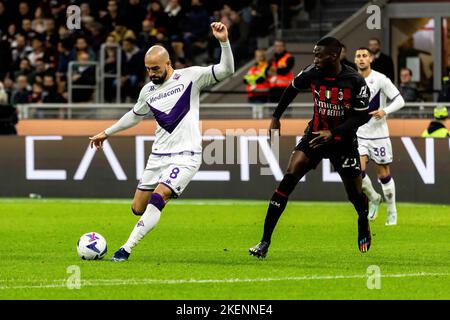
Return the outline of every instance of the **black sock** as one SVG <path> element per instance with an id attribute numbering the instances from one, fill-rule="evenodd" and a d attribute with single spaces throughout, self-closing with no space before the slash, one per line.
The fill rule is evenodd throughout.
<path id="1" fill-rule="evenodd" d="M 367 219 L 368 213 L 368 198 L 363 192 L 358 200 L 354 205 L 360 219 Z"/>
<path id="2" fill-rule="evenodd" d="M 287 204 L 288 200 L 288 196 L 284 194 L 277 190 L 276 190 L 271 199 L 269 205 L 264 225 L 264 231 L 262 241 L 269 243 L 271 242 L 271 237 L 275 227 L 279 219 Z"/>

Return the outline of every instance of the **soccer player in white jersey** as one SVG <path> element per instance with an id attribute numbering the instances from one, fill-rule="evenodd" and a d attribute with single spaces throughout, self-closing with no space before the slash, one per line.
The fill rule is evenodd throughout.
<path id="1" fill-rule="evenodd" d="M 202 159 L 202 136 L 199 126 L 199 96 L 201 89 L 216 83 L 234 74 L 234 60 L 228 37 L 228 32 L 226 26 L 219 22 L 212 22 L 211 27 L 214 36 L 220 43 L 222 52 L 219 64 L 206 67 L 198 66 L 175 70 L 172 68 L 168 53 L 162 46 L 153 46 L 147 52 L 144 60 L 150 81 L 142 88 L 137 102 L 132 109 L 121 118 L 117 123 L 91 138 L 91 147 L 101 148 L 104 140 L 116 133 L 136 125 L 148 114 L 152 114 L 157 122 L 156 136 L 148 162 L 134 196 L 132 207 L 133 213 L 141 217 L 134 228 L 126 243 L 114 254 L 112 261 L 127 261 L 132 249 L 144 236 L 154 228 L 159 221 L 162 210 L 170 198 L 176 198 L 181 194 L 200 167 Z"/>
<path id="2" fill-rule="evenodd" d="M 363 179 L 362 183 L 363 189 L 369 200 L 369 219 L 373 220 L 377 217 L 378 208 L 382 200 L 381 195 L 376 192 L 369 177 L 365 172 L 366 164 L 369 160 L 373 160 L 376 165 L 378 180 L 381 185 L 387 207 L 388 216 L 386 225 L 397 225 L 397 212 L 395 198 L 395 185 L 394 180 L 391 176 L 389 164 L 393 161 L 393 156 L 386 116 L 402 108 L 405 103 L 399 91 L 391 81 L 383 74 L 371 69 L 370 63 L 374 60 L 371 51 L 366 48 L 359 48 L 355 54 L 355 61 L 358 71 L 365 79 L 370 91 L 369 113 L 373 116 L 367 123 L 359 127 L 357 133 Z M 386 98 L 390 98 L 391 102 L 387 107 Z"/>

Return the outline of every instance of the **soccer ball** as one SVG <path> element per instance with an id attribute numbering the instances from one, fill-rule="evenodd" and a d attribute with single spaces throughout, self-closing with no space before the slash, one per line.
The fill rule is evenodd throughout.
<path id="1" fill-rule="evenodd" d="M 107 251 L 107 244 L 105 238 L 100 234 L 95 232 L 91 232 L 85 234 L 81 236 L 77 243 L 77 251 L 79 256 L 84 260 L 95 260 L 102 259 L 106 255 Z"/>

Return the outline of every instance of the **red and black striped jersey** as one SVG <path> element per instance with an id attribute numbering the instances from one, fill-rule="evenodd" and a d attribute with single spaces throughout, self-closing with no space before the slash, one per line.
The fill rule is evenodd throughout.
<path id="1" fill-rule="evenodd" d="M 310 121 L 306 132 L 325 130 L 333 131 L 345 122 L 357 112 L 367 113 L 369 103 L 370 93 L 364 78 L 352 68 L 342 65 L 342 71 L 335 77 L 326 77 L 312 64 L 303 70 L 296 76 L 292 82 L 292 86 L 298 90 L 310 89 L 313 97 L 314 107 L 314 112 L 312 120 Z M 347 135 L 356 136 L 357 128 L 349 133 L 345 133 L 346 138 L 351 138 Z M 342 138 L 338 132 L 334 139 L 339 140 Z"/>

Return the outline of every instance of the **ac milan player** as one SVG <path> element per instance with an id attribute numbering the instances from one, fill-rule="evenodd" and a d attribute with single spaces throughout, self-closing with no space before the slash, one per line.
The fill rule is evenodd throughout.
<path id="1" fill-rule="evenodd" d="M 323 158 L 328 158 L 342 179 L 349 199 L 358 213 L 358 248 L 363 253 L 369 250 L 371 243 L 371 235 L 368 217 L 368 199 L 362 191 L 362 180 L 356 133 L 358 127 L 364 124 L 369 120 L 368 107 L 370 92 L 363 77 L 354 70 L 340 63 L 340 53 L 342 46 L 337 39 L 330 37 L 325 37 L 316 44 L 313 51 L 314 55 L 314 63 L 300 72 L 284 92 L 273 115 L 270 127 L 270 134 L 278 133 L 281 127 L 279 119 L 300 90 L 309 88 L 312 92 L 314 104 L 314 114 L 305 131 L 303 137 L 291 155 L 286 173 L 271 198 L 265 220 L 263 236 L 261 242 L 248 250 L 250 254 L 259 257 L 265 257 L 271 242 L 271 237 L 278 220 L 285 208 L 289 197 L 299 181 L 310 169 L 315 169 Z"/>

